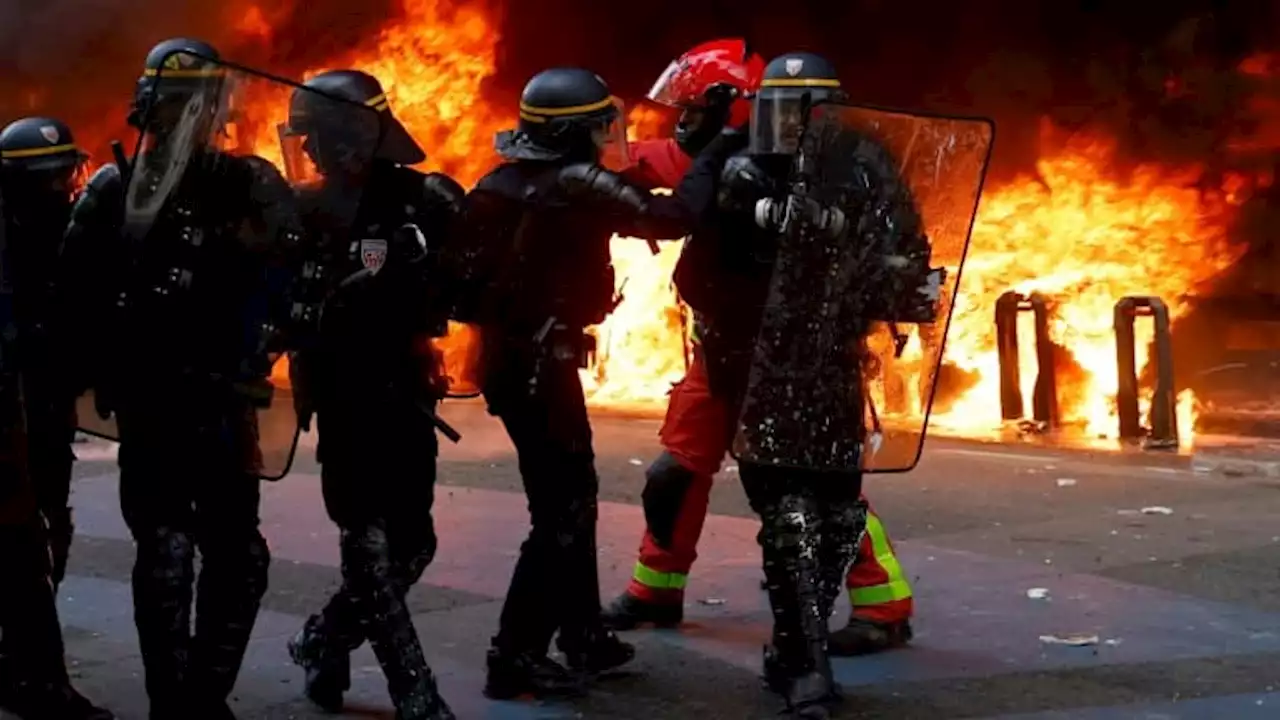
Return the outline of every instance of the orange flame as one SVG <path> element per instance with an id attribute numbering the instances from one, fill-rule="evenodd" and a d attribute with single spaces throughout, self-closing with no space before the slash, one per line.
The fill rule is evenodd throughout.
<path id="1" fill-rule="evenodd" d="M 1060 399 L 1065 420 L 1090 437 L 1114 437 L 1116 377 L 1112 309 L 1116 301 L 1131 294 L 1162 297 L 1176 318 L 1187 309 L 1182 298 L 1240 256 L 1226 240 L 1246 179 L 1229 177 L 1221 190 L 1205 192 L 1192 189 L 1201 169 L 1145 165 L 1117 173 L 1114 146 L 1106 137 L 1080 137 L 1053 143 L 1053 128 L 1045 126 L 1046 147 L 1034 177 L 1021 177 L 985 193 L 962 278 L 945 360 L 971 379 L 968 387 L 959 388 L 933 418 L 936 429 L 968 435 L 984 435 L 1001 426 L 993 315 L 996 297 L 1008 290 L 1047 293 L 1058 302 L 1050 335 L 1065 350 Z M 492 135 L 513 122 L 514 114 L 486 103 L 480 90 L 495 69 L 497 29 L 482 9 L 449 6 L 442 0 L 402 0 L 403 14 L 371 41 L 325 64 L 365 70 L 382 80 L 397 115 L 431 155 L 424 168 L 448 172 L 464 184 L 472 183 L 493 165 Z M 583 376 L 592 404 L 661 410 L 669 387 L 684 374 L 686 319 L 670 281 L 681 243 L 665 243 L 655 256 L 644 242 L 616 237 L 610 243 L 620 291 L 626 299 L 605 323 L 589 331 L 597 337 L 597 358 Z M 451 375 L 464 376 L 475 344 L 467 328 L 457 327 L 440 343 Z M 634 140 L 662 134 L 670 118 L 660 110 L 639 105 L 628 112 L 628 135 Z M 270 122 L 254 122 L 250 145 L 272 161 L 280 161 L 273 130 L 277 116 Z M 1188 390 L 1179 395 L 1177 409 L 1184 440 L 1191 434 L 1195 400 Z M 257 98 L 250 115 L 260 118 L 284 115 L 283 98 Z M 1260 55 L 1241 66 L 1244 73 L 1265 74 L 1275 67 L 1275 58 Z M 240 25 L 246 35 L 271 33 L 260 15 L 249 14 Z M 1028 398 L 1036 373 L 1032 353 L 1024 352 L 1022 373 Z M 1137 365 L 1145 365 L 1150 329 L 1139 323 Z"/>

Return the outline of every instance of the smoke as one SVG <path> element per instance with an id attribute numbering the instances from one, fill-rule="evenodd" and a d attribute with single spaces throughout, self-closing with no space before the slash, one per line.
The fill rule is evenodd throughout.
<path id="1" fill-rule="evenodd" d="M 368 0 L 354 5 L 344 2 L 301 2 L 294 0 L 219 0 L 180 2 L 170 0 L 3 0 L 0 4 L 0 116 L 7 120 L 30 114 L 51 115 L 69 121 L 82 146 L 104 159 L 109 138 L 125 135 L 124 116 L 147 51 L 157 43 L 171 37 L 194 37 L 213 44 L 228 59 L 289 75 L 321 62 L 360 42 L 398 12 L 397 0 Z M 119 118 L 117 124 L 104 126 L 100 118 Z"/>
<path id="2" fill-rule="evenodd" d="M 919 4 L 889 1 L 759 0 L 650 0 L 621 6 L 592 0 L 470 0 L 493 8 L 500 21 L 499 69 L 487 92 L 495 102 L 512 103 L 527 77 L 551 65 L 582 65 L 599 72 L 625 99 L 638 100 L 669 61 L 693 44 L 714 37 L 745 35 L 766 58 L 797 49 L 818 52 L 833 60 L 853 96 L 868 103 L 991 116 L 1000 124 L 994 177 L 1028 168 L 1041 149 L 1040 118 L 1048 117 L 1069 130 L 1103 129 L 1133 160 L 1203 161 L 1216 171 L 1247 160 L 1235 144 L 1266 125 L 1255 103 L 1259 79 L 1238 72 L 1242 60 L 1276 45 L 1280 14 L 1270 0 L 1172 0 L 1158 4 L 1121 2 L 1041 3 L 1006 0 Z M 224 0 L 201 2 L 162 0 L 6 0 L 0 3 L 0 112 L 6 118 L 39 112 L 76 120 L 122 116 L 145 52 L 160 39 L 188 34 L 210 41 L 229 58 L 289 76 L 321 64 L 368 40 L 408 6 L 433 0 Z M 92 151 L 101 152 L 104 138 L 82 138 Z M 435 0 L 441 5 L 459 5 L 468 0 Z"/>
<path id="3" fill-rule="evenodd" d="M 833 3 L 820 0 L 745 0 L 693 3 L 682 0 L 656 0 L 619 7 L 590 0 L 541 0 L 508 4 L 504 30 L 502 79 L 515 88 L 539 68 L 564 64 L 586 65 L 599 72 L 623 97 L 639 97 L 670 60 L 693 44 L 714 37 L 744 33 L 766 58 L 797 50 L 815 51 L 833 60 L 854 97 L 869 103 L 992 116 L 1000 123 L 996 164 L 1006 171 L 1024 167 L 1039 154 L 1039 118 L 1049 117 L 1065 128 L 1106 130 L 1136 159 L 1197 160 L 1216 158 L 1230 135 L 1249 122 L 1247 99 L 1254 90 L 1236 68 L 1252 52 L 1276 46 L 1277 4 L 1266 0 L 1044 3 L 992 0 L 925 4 L 870 0 Z"/>

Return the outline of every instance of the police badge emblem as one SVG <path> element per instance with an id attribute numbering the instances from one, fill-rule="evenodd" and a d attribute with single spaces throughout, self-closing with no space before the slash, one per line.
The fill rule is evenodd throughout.
<path id="1" fill-rule="evenodd" d="M 388 251 L 388 241 L 381 239 L 362 239 L 360 243 L 360 259 L 365 268 L 376 274 L 386 262 Z"/>
<path id="2" fill-rule="evenodd" d="M 794 77 L 798 76 L 803 69 L 804 62 L 803 58 L 789 58 L 785 60 L 785 71 L 789 76 Z"/>
<path id="3" fill-rule="evenodd" d="M 50 125 L 44 125 L 39 128 L 39 132 L 46 141 L 52 145 L 57 145 L 60 139 L 60 134 L 56 126 Z"/>

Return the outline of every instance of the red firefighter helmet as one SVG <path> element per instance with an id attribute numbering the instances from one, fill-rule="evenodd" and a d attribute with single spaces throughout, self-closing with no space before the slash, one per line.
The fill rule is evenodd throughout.
<path id="1" fill-rule="evenodd" d="M 687 51 L 669 65 L 654 84 L 648 95 L 648 99 L 659 104 L 681 108 L 706 108 L 727 96 L 730 106 L 726 124 L 732 128 L 748 123 L 752 108 L 746 97 L 759 88 L 766 63 L 763 57 L 751 51 L 745 39 L 729 38 L 705 42 Z"/>

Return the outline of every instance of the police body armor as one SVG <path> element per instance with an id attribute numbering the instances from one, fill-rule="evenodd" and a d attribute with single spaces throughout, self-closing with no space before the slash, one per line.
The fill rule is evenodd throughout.
<path id="1" fill-rule="evenodd" d="M 578 330 L 602 322 L 614 307 L 614 271 L 609 253 L 609 238 L 614 234 L 607 215 L 590 206 L 590 198 L 574 198 L 563 166 L 508 164 L 478 183 L 468 215 L 471 229 L 491 232 L 497 242 L 482 242 L 473 246 L 477 252 L 491 251 L 502 257 L 488 258 L 490 284 L 484 308 L 478 310 L 476 320 L 482 324 L 503 324 L 537 331 L 546 318 L 553 317 L 561 324 Z"/>
<path id="2" fill-rule="evenodd" d="M 355 404 L 365 407 L 382 403 L 420 402 L 426 409 L 434 405 L 444 385 L 429 348 L 413 346 L 424 338 L 446 335 L 450 288 L 438 265 L 439 243 L 448 235 L 465 199 L 465 191 L 447 176 L 438 173 L 426 174 L 388 164 L 377 166 L 353 226 L 335 223 L 327 209 L 333 206 L 322 183 L 303 190 L 299 195 L 308 243 L 308 296 L 318 299 L 303 305 L 320 309 L 310 341 L 303 342 L 292 358 L 295 385 L 306 385 L 316 411 Z"/>
<path id="3" fill-rule="evenodd" d="M 184 392 L 237 416 L 245 412 L 244 428 L 258 437 L 252 462 L 258 475 L 271 480 L 283 476 L 291 463 L 299 430 L 288 381 L 272 366 L 287 348 L 298 322 L 291 292 L 300 273 L 301 227 L 293 189 L 276 168 L 223 130 L 252 104 L 236 100 L 299 87 L 177 46 L 148 61 L 148 74 L 139 84 L 138 110 L 130 120 L 148 131 L 124 179 L 124 213 L 110 213 L 104 203 L 84 199 L 82 211 L 119 228 L 120 281 L 113 290 L 118 331 L 129 341 L 93 394 L 80 404 L 82 429 L 115 439 L 112 413 L 122 401 L 152 417 L 195 412 L 194 408 L 164 408 L 164 401 L 177 383 Z M 359 203 L 360 188 L 354 186 L 338 214 L 347 229 Z M 67 237 L 105 235 L 99 228 L 79 228 L 75 222 Z M 323 100 L 372 115 L 372 109 L 336 97 Z M 109 181 L 96 199 L 117 195 Z"/>

